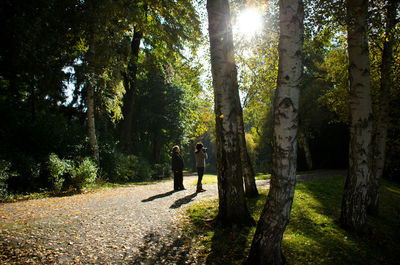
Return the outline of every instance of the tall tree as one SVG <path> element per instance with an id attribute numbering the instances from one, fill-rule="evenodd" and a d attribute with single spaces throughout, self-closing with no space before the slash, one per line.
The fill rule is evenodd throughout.
<path id="1" fill-rule="evenodd" d="M 371 162 L 372 114 L 370 86 L 370 69 L 367 28 L 368 8 L 368 0 L 347 0 L 347 19 L 349 66 L 350 96 L 350 138 L 349 161 L 349 170 L 345 185 L 342 203 L 340 221 L 342 226 L 347 229 L 362 233 L 366 230 L 366 212 L 368 187 L 371 175 Z"/>
<path id="2" fill-rule="evenodd" d="M 382 177 L 385 164 L 385 157 L 387 136 L 388 124 L 389 100 L 387 95 L 390 95 L 390 88 L 392 87 L 393 73 L 393 56 L 394 36 L 394 32 L 400 0 L 388 0 L 385 8 L 386 12 L 386 27 L 383 40 L 383 46 L 380 70 L 380 80 L 379 103 L 378 111 L 375 128 L 376 128 L 376 135 L 374 145 L 374 162 L 369 189 L 368 207 L 367 211 L 373 214 L 378 214 L 379 204 L 379 189 L 381 177 Z"/>
<path id="3" fill-rule="evenodd" d="M 224 224 L 232 224 L 247 225 L 253 222 L 246 205 L 243 187 L 242 171 L 241 167 L 239 133 L 238 129 L 239 101 L 237 75 L 234 54 L 232 32 L 230 17 L 229 0 L 208 0 L 207 5 L 209 28 L 210 44 L 211 66 L 213 82 L 215 106 L 216 124 L 217 166 L 218 179 L 219 209 L 218 220 Z"/>
<path id="4" fill-rule="evenodd" d="M 303 17 L 303 5 L 301 0 L 279 0 L 280 12 L 279 68 L 278 73 L 277 88 L 274 101 L 274 143 L 273 166 L 271 177 L 271 185 L 266 204 L 259 220 L 246 264 L 285 264 L 285 259 L 281 251 L 281 244 L 284 231 L 289 221 L 291 208 L 293 200 L 296 177 L 297 137 L 298 112 L 300 89 L 300 83 L 302 72 Z"/>
<path id="5" fill-rule="evenodd" d="M 123 33 L 126 29 L 126 25 L 118 22 L 118 17 L 122 14 L 121 2 L 99 1 L 87 0 L 82 3 L 82 7 L 81 18 L 84 23 L 81 25 L 84 43 L 86 47 L 80 57 L 81 63 L 75 68 L 78 81 L 75 87 L 83 86 L 86 93 L 83 97 L 86 101 L 89 142 L 92 150 L 92 154 L 94 158 L 98 163 L 100 162 L 99 151 L 96 134 L 95 121 L 95 112 L 99 108 L 102 94 L 114 94 L 111 91 L 118 87 L 119 91 L 123 86 L 119 85 L 122 78 L 121 74 L 123 67 L 126 63 L 126 37 Z M 114 108 L 114 112 L 121 112 Z M 115 104 L 119 109 L 119 103 Z"/>
<path id="6" fill-rule="evenodd" d="M 151 50 L 157 62 L 165 68 L 169 68 L 171 61 L 175 61 L 176 57 L 180 57 L 184 46 L 187 47 L 199 41 L 199 37 L 200 33 L 198 15 L 191 1 L 187 0 L 177 2 L 168 0 L 162 0 L 158 1 L 150 0 L 143 0 L 139 1 L 131 1 L 128 5 L 134 15 L 128 17 L 129 24 L 133 27 L 132 36 L 130 60 L 127 68 L 124 73 L 125 77 L 125 87 L 126 93 L 124 99 L 123 114 L 124 118 L 121 123 L 120 132 L 122 148 L 125 152 L 129 153 L 133 151 L 133 126 L 135 114 L 133 110 L 135 95 L 137 88 L 136 84 L 137 76 L 141 71 L 139 59 L 141 50 Z"/>
<path id="7" fill-rule="evenodd" d="M 124 74 L 124 85 L 126 93 L 123 99 L 123 108 L 122 110 L 124 117 L 123 121 L 121 123 L 121 141 L 124 152 L 129 153 L 132 149 L 132 131 L 134 115 L 134 98 L 136 91 L 136 86 L 138 62 L 140 48 L 140 44 L 143 36 L 143 33 L 135 26 L 131 44 L 131 57 L 128 65 L 127 70 Z"/>

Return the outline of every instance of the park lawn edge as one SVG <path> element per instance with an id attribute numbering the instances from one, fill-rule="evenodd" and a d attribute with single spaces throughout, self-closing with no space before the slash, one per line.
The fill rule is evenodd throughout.
<path id="1" fill-rule="evenodd" d="M 378 217 L 368 216 L 367 222 L 371 232 L 364 236 L 359 236 L 341 229 L 338 222 L 345 177 L 338 176 L 296 184 L 295 196 L 292 209 L 290 222 L 283 236 L 282 251 L 289 264 L 395 264 L 399 261 L 397 255 L 400 251 L 400 184 L 383 180 L 380 192 L 380 213 Z M 197 258 L 197 264 L 242 264 L 248 254 L 253 236 L 255 232 L 255 227 L 239 229 L 227 229 L 219 226 L 214 222 L 218 209 L 218 201 L 214 199 L 200 202 L 189 207 L 182 213 L 180 226 L 182 230 L 186 245 Z M 254 219 L 258 220 L 265 203 L 268 190 L 262 190 L 258 198 L 248 200 L 248 207 Z"/>

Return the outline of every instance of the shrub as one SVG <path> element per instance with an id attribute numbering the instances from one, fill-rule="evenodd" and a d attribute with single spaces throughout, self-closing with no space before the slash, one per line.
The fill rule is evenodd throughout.
<path id="1" fill-rule="evenodd" d="M 78 190 L 80 190 L 87 185 L 92 184 L 95 182 L 97 174 L 98 169 L 95 163 L 96 162 L 91 161 L 90 158 L 85 158 L 78 166 L 71 169 L 70 171 L 72 182 L 73 187 L 77 189 Z"/>
<path id="2" fill-rule="evenodd" d="M 115 174 L 116 176 L 115 181 L 120 182 L 124 182 L 135 181 L 137 164 L 138 164 L 138 159 L 137 157 L 133 155 L 129 155 L 119 154 L 117 160 L 116 170 Z"/>
<path id="3" fill-rule="evenodd" d="M 164 164 L 155 164 L 153 165 L 152 174 L 152 178 L 154 179 L 158 179 L 171 177 L 172 173 L 170 164 L 166 163 L 162 163 Z"/>
<path id="4" fill-rule="evenodd" d="M 56 154 L 52 153 L 49 157 L 48 165 L 49 175 L 49 179 L 52 185 L 53 190 L 57 192 L 61 191 L 67 174 L 73 169 L 73 165 L 72 162 L 73 161 L 60 159 Z"/>
<path id="5" fill-rule="evenodd" d="M 93 183 L 96 179 L 98 169 L 95 163 L 88 158 L 83 159 L 76 167 L 76 163 L 70 160 L 61 159 L 55 154 L 51 154 L 49 158 L 48 167 L 50 178 L 51 183 L 54 191 L 59 192 L 64 188 L 67 178 L 74 189 L 80 190 L 87 185 Z"/>
<path id="6" fill-rule="evenodd" d="M 10 171 L 11 165 L 11 163 L 9 162 L 4 160 L 0 160 L 0 198 L 5 198 L 8 194 L 8 189 L 7 180 L 8 180 L 10 176 L 14 176 L 16 174 Z"/>
<path id="7" fill-rule="evenodd" d="M 138 159 L 138 162 L 136 170 L 137 170 L 136 176 L 136 180 L 138 181 L 142 181 L 151 179 L 153 171 L 151 165 L 147 160 L 143 159 Z"/>

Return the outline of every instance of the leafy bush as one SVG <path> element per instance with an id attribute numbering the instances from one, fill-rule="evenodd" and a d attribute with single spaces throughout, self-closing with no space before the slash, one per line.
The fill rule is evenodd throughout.
<path id="1" fill-rule="evenodd" d="M 154 164 L 152 170 L 152 178 L 154 179 L 158 179 L 170 177 L 172 176 L 172 173 L 170 164 L 166 163 L 162 163 L 164 164 Z"/>
<path id="2" fill-rule="evenodd" d="M 137 168 L 136 180 L 138 181 L 142 181 L 151 179 L 153 171 L 151 165 L 147 160 L 143 159 L 139 159 L 138 161 Z"/>
<path id="3" fill-rule="evenodd" d="M 49 172 L 50 176 L 50 180 L 54 191 L 59 192 L 65 187 L 66 180 L 70 180 L 70 183 L 74 189 L 80 190 L 87 185 L 93 183 L 96 179 L 98 169 L 95 163 L 88 158 L 83 159 L 76 167 L 76 162 L 69 160 L 61 159 L 55 154 L 51 154 L 49 158 L 48 167 Z"/>
<path id="4" fill-rule="evenodd" d="M 138 163 L 138 159 L 136 156 L 132 155 L 127 155 L 119 154 L 117 159 L 116 172 L 115 171 L 116 178 L 113 178 L 118 182 L 126 182 L 135 181 L 136 174 L 136 170 Z"/>
<path id="5" fill-rule="evenodd" d="M 12 176 L 16 174 L 10 171 L 11 165 L 11 163 L 7 161 L 3 160 L 0 160 L 0 198 L 3 198 L 7 196 L 8 194 L 8 188 L 7 181 L 11 175 Z"/>
<path id="6" fill-rule="evenodd" d="M 93 184 L 95 182 L 97 174 L 98 169 L 95 163 L 96 162 L 91 161 L 90 158 L 86 158 L 76 167 L 72 168 L 70 172 L 71 174 L 72 184 L 75 189 L 80 190 L 84 187 L 89 184 Z"/>
<path id="7" fill-rule="evenodd" d="M 59 158 L 56 154 L 52 153 L 49 157 L 48 165 L 49 175 L 49 179 L 52 184 L 52 187 L 54 191 L 59 192 L 61 191 L 67 173 L 70 172 L 73 167 L 72 162 L 73 161 L 67 160 L 63 160 Z"/>

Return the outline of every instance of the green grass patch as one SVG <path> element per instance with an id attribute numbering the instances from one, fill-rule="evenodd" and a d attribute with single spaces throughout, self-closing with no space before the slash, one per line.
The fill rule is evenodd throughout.
<path id="1" fill-rule="evenodd" d="M 203 175 L 202 184 L 216 184 L 218 182 L 217 177 L 217 175 L 213 174 L 205 174 Z M 190 183 L 189 185 L 197 185 L 197 178 L 196 180 Z"/>
<path id="2" fill-rule="evenodd" d="M 340 228 L 337 221 L 340 214 L 340 209 L 345 177 L 340 176 L 297 184 L 290 222 L 284 234 L 282 245 L 283 252 L 289 264 L 399 264 L 397 255 L 400 251 L 400 185 L 392 182 L 383 181 L 381 189 L 380 217 L 368 217 L 368 224 L 371 229 L 371 235 L 360 237 L 349 233 Z M 192 206 L 185 212 L 182 223 L 187 244 L 198 257 L 198 263 L 215 264 L 241 264 L 246 259 L 256 227 L 235 230 L 219 227 L 213 221 L 217 214 L 218 208 L 218 200 L 208 200 Z M 258 198 L 247 201 L 253 217 L 258 220 L 263 209 L 268 191 L 264 189 Z"/>
<path id="3" fill-rule="evenodd" d="M 255 177 L 257 181 L 258 180 L 265 180 L 270 179 L 271 175 L 272 174 L 269 174 L 257 173 Z"/>
<path id="4" fill-rule="evenodd" d="M 202 184 L 214 184 L 218 183 L 217 176 L 216 174 L 204 174 L 203 177 Z M 259 173 L 255 176 L 256 180 L 264 180 L 269 179 L 271 175 L 269 174 L 265 174 Z M 195 185 L 197 184 L 197 180 L 194 181 L 189 184 L 190 185 Z"/>

